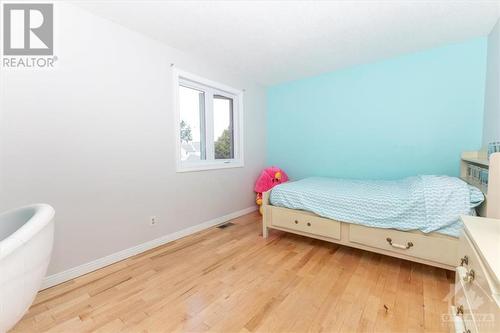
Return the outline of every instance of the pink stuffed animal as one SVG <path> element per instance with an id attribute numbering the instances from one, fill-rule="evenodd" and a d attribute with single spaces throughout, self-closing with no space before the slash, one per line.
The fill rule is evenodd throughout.
<path id="1" fill-rule="evenodd" d="M 288 177 L 286 173 L 279 168 L 272 166 L 274 167 L 269 167 L 263 170 L 260 175 L 256 182 L 254 190 L 257 194 L 256 199 L 256 203 L 259 207 L 259 211 L 262 215 L 262 193 L 267 191 L 271 189 L 275 186 L 282 183 L 288 181 Z"/>

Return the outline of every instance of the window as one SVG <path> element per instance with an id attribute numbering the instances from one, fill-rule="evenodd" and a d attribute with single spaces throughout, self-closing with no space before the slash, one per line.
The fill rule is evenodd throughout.
<path id="1" fill-rule="evenodd" d="M 175 136 L 177 148 L 176 150 L 177 172 L 195 171 L 243 166 L 242 135 L 242 91 L 234 89 L 188 73 L 174 69 L 175 105 L 176 125 Z"/>

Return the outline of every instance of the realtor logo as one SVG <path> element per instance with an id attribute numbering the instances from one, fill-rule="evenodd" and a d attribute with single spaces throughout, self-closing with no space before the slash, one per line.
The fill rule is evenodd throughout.
<path id="1" fill-rule="evenodd" d="M 44 56 L 48 56 L 53 55 L 53 4 L 44 4 L 36 3 L 32 4 L 18 3 L 12 3 L 10 4 L 4 4 L 3 11 L 3 52 L 5 56 L 25 56 L 29 55 Z"/>

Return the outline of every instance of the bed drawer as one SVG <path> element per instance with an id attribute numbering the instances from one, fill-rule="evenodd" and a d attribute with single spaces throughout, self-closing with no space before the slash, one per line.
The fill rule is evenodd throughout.
<path id="1" fill-rule="evenodd" d="M 274 209 L 273 212 L 272 225 L 281 228 L 285 228 L 293 231 L 294 230 L 335 239 L 340 239 L 340 234 L 341 226 L 340 222 L 320 217 L 304 212 L 303 213 L 285 209 Z"/>
<path id="2" fill-rule="evenodd" d="M 425 259 L 452 266 L 455 266 L 458 243 L 457 239 L 451 237 L 436 235 L 426 235 L 419 233 L 398 231 L 393 229 L 371 228 L 354 224 L 349 224 L 349 241 L 355 243 L 361 244 L 410 256 Z M 443 247 L 449 251 L 442 251 Z"/>

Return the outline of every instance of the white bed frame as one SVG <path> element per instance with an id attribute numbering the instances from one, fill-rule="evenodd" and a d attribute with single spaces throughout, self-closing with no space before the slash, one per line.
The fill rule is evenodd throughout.
<path id="1" fill-rule="evenodd" d="M 458 264 L 458 238 L 436 233 L 425 234 L 418 231 L 401 231 L 393 229 L 387 229 L 368 227 L 324 218 L 309 212 L 272 206 L 269 201 L 270 191 L 263 193 L 263 237 L 267 239 L 270 229 L 280 230 L 344 245 L 378 253 L 443 268 L 453 270 Z M 493 154 L 488 162 L 484 152 L 466 152 L 462 154 L 461 165 L 461 178 L 467 182 L 475 184 L 466 177 L 467 163 L 489 168 L 489 184 L 487 192 L 485 187 L 481 187 L 487 199 L 478 211 L 480 215 L 492 218 L 500 218 L 500 153 Z"/>

